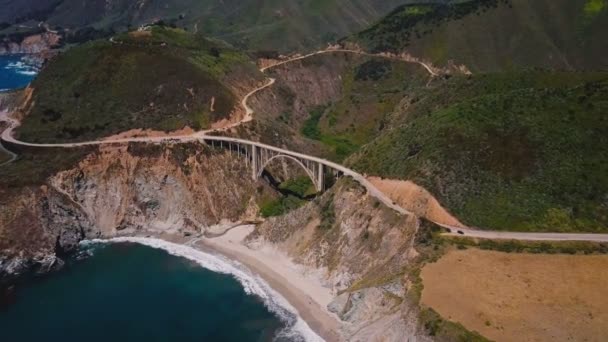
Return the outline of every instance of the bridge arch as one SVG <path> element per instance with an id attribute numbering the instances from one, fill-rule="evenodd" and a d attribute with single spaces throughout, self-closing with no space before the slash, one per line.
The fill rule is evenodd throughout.
<path id="1" fill-rule="evenodd" d="M 309 169 L 302 161 L 295 157 L 285 154 L 277 154 L 266 160 L 261 164 L 257 173 L 257 178 L 261 177 L 264 170 L 271 162 L 277 159 L 288 159 L 293 161 L 301 167 L 306 173 L 313 183 L 313 184 L 317 190 L 322 186 L 318 182 L 317 178 L 314 171 Z"/>

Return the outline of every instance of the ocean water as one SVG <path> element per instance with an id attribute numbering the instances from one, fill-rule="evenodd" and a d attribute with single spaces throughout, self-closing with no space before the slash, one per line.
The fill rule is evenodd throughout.
<path id="1" fill-rule="evenodd" d="M 0 55 L 0 92 L 27 86 L 36 76 L 39 68 L 28 61 L 28 59 L 23 55 Z"/>
<path id="2" fill-rule="evenodd" d="M 106 242 L 91 242 L 83 245 L 83 254 L 89 255 L 77 261 L 71 261 L 60 271 L 16 285 L 13 291 L 0 300 L 0 340 L 8 342 L 17 341 L 104 341 L 315 341 L 320 340 L 291 310 L 288 304 L 262 281 L 237 264 L 227 259 L 187 247 L 158 240 L 133 238 Z"/>

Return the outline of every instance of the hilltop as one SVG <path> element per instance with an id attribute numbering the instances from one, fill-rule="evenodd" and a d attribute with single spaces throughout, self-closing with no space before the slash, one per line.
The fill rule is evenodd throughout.
<path id="1" fill-rule="evenodd" d="M 38 77 L 31 85 L 34 90 L 27 114 L 18 132 L 23 140 L 35 142 L 49 142 L 90 140 L 137 128 L 169 131 L 189 127 L 196 130 L 210 127 L 212 123 L 227 118 L 236 110 L 240 110 L 240 95 L 264 79 L 253 62 L 244 54 L 220 42 L 214 41 L 176 29 L 156 26 L 147 31 L 135 31 L 114 37 L 112 42 L 105 40 L 94 41 L 68 50 L 57 57 L 43 69 Z"/>
<path id="2" fill-rule="evenodd" d="M 503 70 L 535 67 L 574 70 L 584 69 L 589 70 L 608 68 L 605 53 L 608 49 L 608 42 L 605 38 L 608 34 L 608 5 L 605 0 L 469 0 L 443 4 L 437 3 L 409 4 L 401 6 L 369 28 L 347 39 L 371 51 L 407 52 L 441 67 L 451 62 L 465 66 L 473 72 Z"/>

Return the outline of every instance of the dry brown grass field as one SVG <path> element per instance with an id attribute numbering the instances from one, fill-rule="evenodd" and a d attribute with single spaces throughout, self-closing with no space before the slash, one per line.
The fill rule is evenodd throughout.
<path id="1" fill-rule="evenodd" d="M 422 303 L 434 309 L 445 318 L 459 322 L 469 329 L 477 331 L 488 338 L 497 341 L 608 341 L 608 255 L 556 255 L 507 253 L 474 249 L 450 251 L 437 262 L 426 265 L 422 272 L 423 284 Z"/>

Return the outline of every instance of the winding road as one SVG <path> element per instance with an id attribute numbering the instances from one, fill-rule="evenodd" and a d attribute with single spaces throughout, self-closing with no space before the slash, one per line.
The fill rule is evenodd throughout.
<path id="1" fill-rule="evenodd" d="M 385 54 L 374 54 L 356 50 L 349 49 L 335 48 L 328 48 L 330 49 L 321 50 L 304 55 L 287 59 L 265 67 L 261 68 L 260 71 L 264 72 L 268 69 L 276 67 L 285 64 L 300 60 L 306 59 L 317 55 L 324 54 L 340 52 L 345 53 L 349 53 L 356 54 L 364 56 L 382 58 L 402 61 L 405 62 L 416 63 L 420 65 L 426 69 L 430 75 L 434 77 L 439 75 L 427 64 L 423 62 L 413 58 L 408 59 L 401 57 L 393 55 Z"/>
<path id="2" fill-rule="evenodd" d="M 1 141 L 21 146 L 47 148 L 70 148 L 97 145 L 104 145 L 135 142 L 153 143 L 174 142 L 215 141 L 230 142 L 255 146 L 317 162 L 341 172 L 345 175 L 351 177 L 365 188 L 369 194 L 390 208 L 404 215 L 412 215 L 414 214 L 398 205 L 366 179 L 366 177 L 355 171 L 333 162 L 312 156 L 291 151 L 253 141 L 234 138 L 209 135 L 209 133 L 227 130 L 253 119 L 254 110 L 248 104 L 248 100 L 257 93 L 270 87 L 275 83 L 275 79 L 269 78 L 265 84 L 251 91 L 243 97 L 241 104 L 245 111 L 244 117 L 239 121 L 228 126 L 217 129 L 196 132 L 188 135 L 149 137 L 139 137 L 101 140 L 73 143 L 42 144 L 24 142 L 13 138 L 13 130 L 19 126 L 18 121 L 8 116 L 5 112 L 0 114 L 0 121 L 6 122 L 8 126 L 0 136 Z M 585 234 L 543 233 L 500 232 L 448 226 L 435 222 L 447 230 L 450 235 L 489 239 L 561 241 L 577 241 L 608 242 L 608 234 Z M 398 57 L 390 56 L 376 55 L 354 50 L 338 49 L 328 49 L 288 59 L 260 69 L 262 72 L 275 67 L 321 54 L 337 52 L 355 53 L 361 55 L 399 59 Z M 429 66 L 420 61 L 410 60 L 409 62 L 421 64 L 432 76 L 438 75 Z"/>

